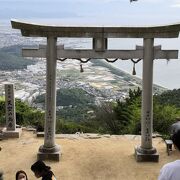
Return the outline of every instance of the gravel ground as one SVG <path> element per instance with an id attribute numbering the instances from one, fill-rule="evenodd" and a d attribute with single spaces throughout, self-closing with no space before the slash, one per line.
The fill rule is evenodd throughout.
<path id="1" fill-rule="evenodd" d="M 78 134 L 74 135 L 61 135 L 57 136 L 56 143 L 61 145 L 62 154 L 60 162 L 46 161 L 46 164 L 52 167 L 52 169 L 58 180 L 153 180 L 157 179 L 160 168 L 166 163 L 178 159 L 179 156 L 177 151 L 174 149 L 170 156 L 167 156 L 165 145 L 161 138 L 153 138 L 153 143 L 160 155 L 160 159 L 158 163 L 147 162 L 143 163 L 136 163 L 134 156 L 134 146 L 140 144 L 140 137 L 132 135 L 116 136 L 111 136 L 107 135 L 99 137 L 95 134 L 87 134 L 81 135 Z M 31 165 L 36 161 L 36 157 L 39 146 L 43 144 L 43 138 L 37 138 L 33 132 L 24 131 L 20 139 L 11 139 L 0 141 L 0 146 L 2 149 L 0 152 L 0 170 L 4 170 L 4 180 L 11 180 L 15 179 L 15 172 L 21 169 L 26 171 L 30 180 L 36 179 L 30 169 Z"/>

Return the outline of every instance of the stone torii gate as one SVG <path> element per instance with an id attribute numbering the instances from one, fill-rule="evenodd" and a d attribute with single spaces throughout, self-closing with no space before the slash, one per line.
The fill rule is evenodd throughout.
<path id="1" fill-rule="evenodd" d="M 153 59 L 178 59 L 178 50 L 161 50 L 161 46 L 155 47 L 154 44 L 154 38 L 178 38 L 180 29 L 180 24 L 176 24 L 163 26 L 143 27 L 93 27 L 51 26 L 34 24 L 22 22 L 15 20 L 11 20 L 12 28 L 20 29 L 23 36 L 34 37 L 47 37 L 47 46 L 40 46 L 39 49 L 23 49 L 23 57 L 42 57 L 46 58 L 46 72 L 47 70 L 46 79 L 46 107 L 45 130 L 44 144 L 39 148 L 38 159 L 50 159 L 59 160 L 60 154 L 60 147 L 55 144 L 55 133 L 56 111 L 56 67 L 57 59 L 65 60 L 67 58 L 79 59 L 83 58 L 92 59 L 111 59 L 115 58 L 114 61 L 118 59 L 143 59 L 143 75 L 142 94 L 141 139 L 141 145 L 135 148 L 135 156 L 137 161 L 153 161 L 157 162 L 159 158 L 157 151 L 152 145 L 152 138 L 153 108 L 152 92 L 153 80 Z M 62 47 L 64 46 L 57 46 L 57 37 L 93 38 L 92 49 L 86 50 L 79 49 L 74 50 L 74 49 L 67 50 Z M 136 47 L 136 50 L 108 50 L 108 38 L 143 38 L 143 47 Z"/>

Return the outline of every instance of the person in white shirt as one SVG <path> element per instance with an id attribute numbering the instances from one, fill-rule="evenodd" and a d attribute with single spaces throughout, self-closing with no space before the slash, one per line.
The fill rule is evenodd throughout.
<path id="1" fill-rule="evenodd" d="M 160 171 L 160 176 L 159 174 L 158 180 L 180 180 L 180 159 L 166 164 L 165 164 Z M 172 135 L 172 139 L 174 146 L 179 152 L 180 154 L 180 130 L 177 131 L 173 133 L 175 134 Z"/>

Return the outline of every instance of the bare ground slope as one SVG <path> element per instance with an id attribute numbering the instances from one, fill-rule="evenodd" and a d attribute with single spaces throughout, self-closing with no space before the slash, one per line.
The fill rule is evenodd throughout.
<path id="1" fill-rule="evenodd" d="M 153 163 L 149 162 L 145 163 L 136 163 L 134 156 L 134 146 L 140 143 L 140 138 L 131 138 L 128 136 L 113 136 L 109 138 L 104 137 L 99 139 L 85 139 L 81 138 L 77 139 L 56 139 L 57 144 L 60 144 L 62 149 L 62 156 L 60 162 L 56 162 L 46 161 L 46 164 L 51 166 L 58 180 L 153 180 L 157 179 L 159 172 L 160 168 L 166 163 L 174 160 L 178 158 L 178 154 L 177 151 L 173 151 L 171 155 L 167 156 L 164 143 L 161 138 L 157 138 L 153 139 L 154 146 L 157 148 L 160 155 L 160 159 L 159 163 Z M 2 151 L 0 151 L 0 169 L 4 171 L 5 180 L 11 180 L 15 179 L 15 175 L 16 171 L 22 169 L 26 171 L 30 180 L 36 179 L 30 169 L 31 165 L 36 161 L 36 157 L 39 146 L 43 143 L 43 138 L 36 138 L 36 135 L 31 132 L 24 131 L 20 139 L 4 140 L 0 142 L 0 146 L 2 147 Z"/>

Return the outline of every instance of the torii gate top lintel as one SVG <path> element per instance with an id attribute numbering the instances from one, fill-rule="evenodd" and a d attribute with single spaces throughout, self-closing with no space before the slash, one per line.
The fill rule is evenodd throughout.
<path id="1" fill-rule="evenodd" d="M 97 26 L 99 27 L 83 26 L 61 26 L 47 25 L 43 25 L 15 20 L 11 20 L 12 28 L 16 29 L 20 29 L 23 36 L 27 36 L 44 37 L 52 36 L 57 37 L 74 37 L 95 38 L 102 37 L 105 38 L 177 38 L 179 35 L 180 27 L 180 23 L 166 25 L 158 26 L 153 26 L 135 27 L 131 26 L 127 27 L 110 27 L 102 26 L 104 27 Z"/>

